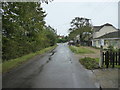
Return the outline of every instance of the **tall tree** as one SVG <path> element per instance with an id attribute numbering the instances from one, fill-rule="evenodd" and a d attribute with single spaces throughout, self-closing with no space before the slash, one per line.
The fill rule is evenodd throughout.
<path id="1" fill-rule="evenodd" d="M 41 7 L 41 3 L 35 2 L 5 2 L 1 5 L 3 5 L 2 10 L 3 8 L 3 22 L 2 31 L 3 39 L 2 37 L 3 49 L 3 59 L 6 60 L 12 59 L 18 57 L 19 57 L 26 54 L 40 50 L 51 45 L 53 45 L 55 44 L 55 41 L 52 42 L 54 42 L 53 44 L 49 41 L 47 40 L 51 40 L 47 35 L 51 34 L 49 35 L 51 36 L 55 34 L 53 30 L 52 32 L 50 28 L 46 28 L 44 18 L 47 16 Z M 54 36 L 53 38 L 55 38 Z"/>
<path id="2" fill-rule="evenodd" d="M 39 0 L 43 3 L 49 4 L 47 3 L 54 1 L 52 0 Z"/>
<path id="3" fill-rule="evenodd" d="M 70 33 L 69 36 L 72 38 L 77 37 L 75 36 L 79 35 L 80 41 L 80 43 L 84 42 L 86 37 L 86 36 L 90 35 L 91 31 L 91 28 L 90 19 L 84 18 L 76 17 L 71 21 L 70 25 L 71 23 L 71 28 L 69 29 Z"/>

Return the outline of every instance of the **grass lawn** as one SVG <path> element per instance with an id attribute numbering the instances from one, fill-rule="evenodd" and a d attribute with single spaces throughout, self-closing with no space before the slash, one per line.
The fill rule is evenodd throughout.
<path id="1" fill-rule="evenodd" d="M 96 69 L 100 68 L 99 67 L 99 58 L 94 58 L 86 57 L 84 58 L 83 58 L 79 60 L 82 65 L 86 68 L 91 70 Z"/>
<path id="2" fill-rule="evenodd" d="M 55 48 L 57 46 L 51 46 L 53 47 L 49 47 L 42 50 L 38 51 L 34 53 L 31 53 L 27 55 L 14 59 L 7 61 L 3 62 L 2 65 L 2 72 L 5 73 L 3 72 L 8 72 L 10 70 L 19 66 L 25 62 L 29 60 L 35 56 L 41 54 L 43 54 Z"/>
<path id="3" fill-rule="evenodd" d="M 82 47 L 83 46 L 78 47 L 74 46 L 70 46 L 68 47 L 72 50 L 71 51 L 77 54 L 84 54 L 95 53 L 95 52 L 88 48 Z"/>

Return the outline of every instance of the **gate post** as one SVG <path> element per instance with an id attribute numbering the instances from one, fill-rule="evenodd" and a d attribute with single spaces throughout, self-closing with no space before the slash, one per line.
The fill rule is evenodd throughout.
<path id="1" fill-rule="evenodd" d="M 101 45 L 100 53 L 99 66 L 99 67 L 103 67 L 103 56 L 104 58 L 103 51 L 103 46 Z"/>

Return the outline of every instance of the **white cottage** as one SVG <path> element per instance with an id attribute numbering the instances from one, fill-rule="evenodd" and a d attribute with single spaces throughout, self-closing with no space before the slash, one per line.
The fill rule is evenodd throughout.
<path id="1" fill-rule="evenodd" d="M 106 48 L 109 46 L 113 46 L 115 48 L 120 48 L 120 30 L 116 29 L 113 25 L 106 23 L 108 24 L 105 24 L 101 26 L 94 26 L 93 31 L 93 33 L 92 46 L 96 47 L 100 47 L 101 45 L 101 43 L 103 47 Z"/>

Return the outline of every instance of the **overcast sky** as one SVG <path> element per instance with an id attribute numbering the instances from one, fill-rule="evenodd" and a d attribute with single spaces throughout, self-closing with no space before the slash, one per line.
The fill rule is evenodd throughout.
<path id="1" fill-rule="evenodd" d="M 95 1 L 96 0 L 89 0 L 89 2 L 86 0 L 83 1 L 79 0 L 80 1 L 74 0 L 56 0 L 51 3 L 47 4 L 42 4 L 43 9 L 46 11 L 47 15 L 47 18 L 46 16 L 45 20 L 47 24 L 47 25 L 51 25 L 53 28 L 57 30 L 57 34 L 60 35 L 67 35 L 69 33 L 68 30 L 70 28 L 70 24 L 71 20 L 75 17 L 85 17 L 91 19 L 92 23 L 94 26 L 99 25 L 97 26 L 102 25 L 106 23 L 109 23 L 113 25 L 117 28 L 118 28 L 118 0 L 113 0 L 115 1 L 109 0 L 104 0 L 104 2 L 103 2 L 99 0 Z"/>

